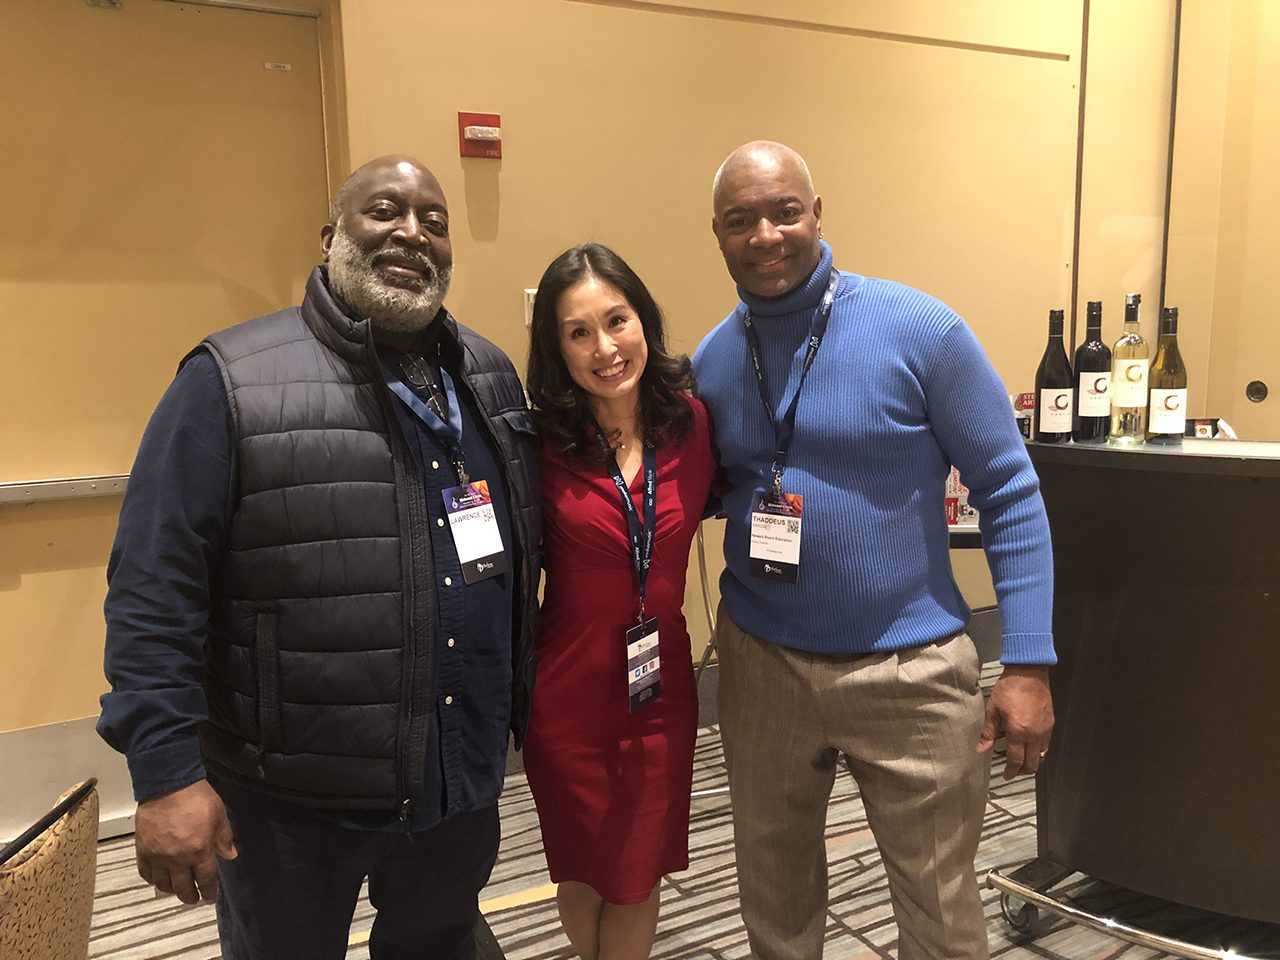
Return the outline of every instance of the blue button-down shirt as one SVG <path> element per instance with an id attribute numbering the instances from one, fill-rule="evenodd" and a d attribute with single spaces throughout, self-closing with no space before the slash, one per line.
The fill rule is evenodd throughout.
<path id="1" fill-rule="evenodd" d="M 158 405 L 145 432 L 131 475 L 108 568 L 106 673 L 113 690 L 103 696 L 98 731 L 110 745 L 126 754 L 137 799 L 144 800 L 204 778 L 196 727 L 207 715 L 200 681 L 204 632 L 227 532 L 227 507 L 236 484 L 233 428 L 221 376 L 211 355 L 198 353 L 183 366 Z M 400 402 L 392 398 L 400 430 L 422 476 L 435 581 L 434 717 L 424 755 L 426 796 L 439 798 L 404 821 L 392 812 L 330 812 L 344 827 L 426 830 L 445 817 L 494 804 L 501 790 L 511 708 L 511 638 L 515 569 L 508 494 L 492 440 L 461 374 L 454 373 L 463 426 L 463 450 L 471 479 L 488 480 L 510 572 L 470 585 L 465 584 L 444 506 L 443 491 L 457 483 L 449 446 Z M 222 784 L 218 787 L 237 801 L 277 808 L 285 803 Z M 388 376 L 401 376 L 397 363 L 383 364 Z"/>

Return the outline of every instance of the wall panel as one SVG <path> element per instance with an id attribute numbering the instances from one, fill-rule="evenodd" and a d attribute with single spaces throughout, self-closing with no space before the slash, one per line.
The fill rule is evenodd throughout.
<path id="1" fill-rule="evenodd" d="M 319 250 L 319 229 L 328 215 L 316 20 L 145 0 L 130 0 L 119 9 L 90 8 L 80 0 L 7 0 L 0 4 L 0 31 L 8 51 L 0 61 L 0 115 L 5 118 L 0 206 L 9 227 L 0 238 L 0 411 L 0 481 L 128 472 L 145 422 L 183 355 L 208 332 L 297 301 Z M 0 731 L 93 715 L 103 688 L 101 602 L 119 498 L 0 506 L 0 657 L 7 683 L 0 705 Z M 291 71 L 266 71 L 265 62 L 289 62 Z"/>
<path id="2" fill-rule="evenodd" d="M 1090 4 L 1088 58 L 1080 219 L 1079 287 L 1077 304 L 1077 343 L 1083 340 L 1086 302 L 1100 298 L 1104 304 L 1104 339 L 1113 343 L 1122 333 L 1124 293 L 1142 293 L 1142 330 L 1153 343 L 1156 339 L 1162 265 L 1175 5 L 1169 0 L 1134 0 L 1123 4 L 1096 2 Z M 1208 345 L 1206 331 L 1188 326 L 1182 345 L 1193 370 L 1200 367 Z M 1193 403 L 1201 392 L 1199 379 L 1191 384 Z"/>
<path id="3" fill-rule="evenodd" d="M 1028 388 L 1043 341 L 1044 310 L 1069 299 L 1074 211 L 1081 4 L 985 5 L 981 13 L 936 2 L 849 4 L 798 2 L 784 8 L 758 2 L 638 3 L 607 0 L 488 0 L 444 6 L 394 0 L 372 4 L 349 1 L 342 4 L 349 137 L 353 163 L 391 150 L 415 153 L 433 167 L 453 205 L 456 269 L 451 308 L 523 364 L 528 342 L 521 322 L 520 288 L 535 285 L 545 265 L 564 247 L 590 239 L 612 244 L 639 270 L 667 311 L 676 347 L 690 351 L 736 300 L 709 228 L 711 175 L 726 152 L 751 137 L 782 139 L 806 154 L 824 201 L 824 230 L 845 269 L 899 279 L 930 291 L 966 315 L 1013 392 Z M 501 113 L 505 140 L 502 161 L 457 159 L 457 110 Z M 974 602 L 991 602 L 990 586 L 980 557 L 964 557 L 962 583 Z M 686 610 L 697 640 L 703 630 L 691 608 Z M 430 45 L 429 69 L 416 52 Z"/>

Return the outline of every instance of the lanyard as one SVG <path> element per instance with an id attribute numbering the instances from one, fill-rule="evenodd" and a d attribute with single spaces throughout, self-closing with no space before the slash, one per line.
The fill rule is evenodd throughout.
<path id="1" fill-rule="evenodd" d="M 759 335 L 748 307 L 745 311 L 742 320 L 748 342 L 752 363 L 761 400 L 775 433 L 776 447 L 771 469 L 773 494 L 776 498 L 781 492 L 781 480 L 794 433 L 799 399 L 804 383 L 816 357 L 827 327 L 839 281 L 839 273 L 833 269 L 829 283 L 819 306 L 815 311 L 808 338 L 808 347 L 795 393 L 781 418 L 777 418 L 769 398 L 761 356 Z"/>
<path id="2" fill-rule="evenodd" d="M 427 427 L 449 447 L 459 482 L 463 486 L 469 482 L 462 445 L 462 415 L 453 380 L 447 370 L 440 366 L 440 373 L 447 401 L 447 420 L 441 418 L 438 413 L 408 386 L 395 376 L 387 376 L 387 386 Z"/>
<path id="3" fill-rule="evenodd" d="M 644 518 L 643 529 L 627 484 L 623 477 L 615 455 L 609 463 L 613 480 L 620 494 L 623 513 L 627 521 L 630 536 L 632 561 L 637 576 L 639 600 L 639 623 L 644 623 L 644 607 L 647 579 L 652 558 L 656 520 L 656 495 L 657 485 L 655 448 L 645 443 L 643 455 L 644 493 Z"/>

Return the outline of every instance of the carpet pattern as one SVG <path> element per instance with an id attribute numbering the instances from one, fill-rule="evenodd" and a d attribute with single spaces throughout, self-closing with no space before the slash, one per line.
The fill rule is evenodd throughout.
<path id="1" fill-rule="evenodd" d="M 653 957 L 657 960 L 747 960 L 749 952 L 737 905 L 729 797 L 722 795 L 693 800 L 689 870 L 664 879 L 662 913 Z M 136 875 L 131 837 L 101 843 L 90 956 L 100 960 L 216 960 L 218 947 L 212 907 L 179 905 L 173 898 L 156 899 Z M 508 960 L 567 960 L 575 956 L 559 927 L 551 885 L 545 868 L 533 802 L 523 775 L 509 775 L 501 805 L 504 838 L 492 879 L 482 896 L 485 916 Z M 825 960 L 879 960 L 896 957 L 896 936 L 882 864 L 851 776 L 840 771 L 829 808 L 827 836 L 831 892 L 826 935 Z M 1280 957 L 1280 928 L 1219 917 L 1111 888 L 1076 875 L 1059 887 L 1083 905 L 1136 926 L 1257 957 Z M 1050 921 L 1034 939 L 1019 939 L 1001 918 L 997 891 L 983 889 L 992 956 L 1006 960 L 1151 960 L 1166 956 L 1060 920 Z M 1025 777 L 1008 784 L 994 775 L 1004 763 L 997 755 L 977 863 L 980 878 L 994 866 L 1007 874 L 1032 858 L 1036 849 L 1034 780 Z M 717 727 L 701 730 L 695 758 L 695 790 L 723 787 L 725 779 Z M 368 958 L 367 937 L 374 913 L 363 895 L 354 915 L 348 958 Z M 984 672 L 984 686 L 991 687 L 999 668 L 990 665 Z"/>

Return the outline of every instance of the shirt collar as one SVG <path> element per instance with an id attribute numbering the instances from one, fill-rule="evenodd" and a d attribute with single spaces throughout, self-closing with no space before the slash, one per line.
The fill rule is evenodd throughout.
<path id="1" fill-rule="evenodd" d="M 313 271 L 307 283 L 307 298 L 328 323 L 347 341 L 363 344 L 370 333 L 370 322 L 366 319 L 354 319 L 346 305 L 331 291 L 327 264 L 319 264 Z M 457 323 L 446 308 L 442 306 L 435 317 L 419 338 L 414 347 L 415 352 L 434 358 L 438 352 L 452 359 L 459 349 Z"/>

